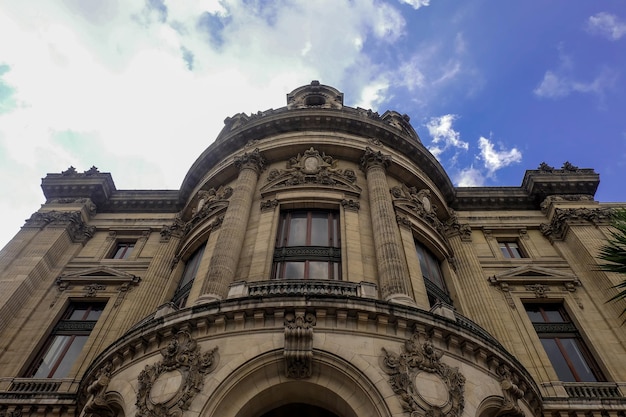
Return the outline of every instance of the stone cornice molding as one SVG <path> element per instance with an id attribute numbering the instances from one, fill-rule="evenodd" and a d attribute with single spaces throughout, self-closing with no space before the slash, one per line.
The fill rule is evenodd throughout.
<path id="1" fill-rule="evenodd" d="M 47 200 L 71 198 L 89 198 L 98 206 L 105 202 L 116 190 L 110 173 L 101 173 L 94 167 L 82 173 L 77 172 L 74 167 L 70 167 L 65 171 L 60 174 L 48 174 L 42 181 L 41 187 Z"/>
<path id="2" fill-rule="evenodd" d="M 385 171 L 391 163 L 391 155 L 385 155 L 380 151 L 373 151 L 370 147 L 366 147 L 363 155 L 360 160 L 360 169 L 367 174 L 368 170 L 373 167 L 382 167 Z"/>
<path id="3" fill-rule="evenodd" d="M 610 224 L 613 210 L 605 207 L 601 208 L 594 208 L 580 207 L 578 208 L 555 208 L 549 223 L 544 223 L 540 225 L 540 229 L 544 236 L 548 237 L 551 241 L 562 240 L 566 235 L 570 227 L 576 225 L 587 225 L 591 224 L 595 226 Z"/>
<path id="4" fill-rule="evenodd" d="M 260 190 L 263 199 L 277 192 L 292 189 L 299 189 L 311 187 L 317 190 L 321 187 L 336 190 L 342 190 L 350 196 L 357 197 L 361 194 L 361 188 L 356 185 L 356 173 L 351 169 L 344 169 L 338 168 L 339 162 L 332 157 L 311 147 L 303 153 L 290 158 L 286 163 L 285 169 L 273 169 L 268 173 L 267 182 Z"/>
<path id="5" fill-rule="evenodd" d="M 65 228 L 70 236 L 71 240 L 75 243 L 79 242 L 84 243 L 92 237 L 96 230 L 95 226 L 88 226 L 84 220 L 81 211 L 59 211 L 53 210 L 44 212 L 36 212 L 25 222 L 24 228 L 36 228 L 43 229 L 47 227 L 58 228 Z"/>

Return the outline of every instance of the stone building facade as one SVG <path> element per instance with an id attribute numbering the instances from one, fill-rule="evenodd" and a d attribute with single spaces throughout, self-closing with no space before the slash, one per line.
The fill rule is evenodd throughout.
<path id="1" fill-rule="evenodd" d="M 343 93 L 315 81 L 288 94 L 286 108 L 227 118 L 222 132 L 191 167 L 179 190 L 117 190 L 110 174 L 93 169 L 80 173 L 71 168 L 59 174 L 48 174 L 41 182 L 46 201 L 0 253 L 0 416 L 287 417 L 374 417 L 625 416 L 626 407 L 626 333 L 619 317 L 623 304 L 607 302 L 622 277 L 599 270 L 597 253 L 610 234 L 610 212 L 620 205 L 594 201 L 599 174 L 565 163 L 560 169 L 546 165 L 527 171 L 519 187 L 454 187 L 443 168 L 422 144 L 406 115 L 343 106 Z"/>

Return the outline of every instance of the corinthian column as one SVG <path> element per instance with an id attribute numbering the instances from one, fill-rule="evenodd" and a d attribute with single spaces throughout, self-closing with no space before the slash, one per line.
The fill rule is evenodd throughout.
<path id="1" fill-rule="evenodd" d="M 196 300 L 195 304 L 221 299 L 227 295 L 229 285 L 234 279 L 246 231 L 253 198 L 256 188 L 258 177 L 266 164 L 257 147 L 251 154 L 245 153 L 242 157 L 235 157 L 235 165 L 240 171 L 221 226 L 217 242 L 210 261 L 208 272 L 202 284 L 200 297 Z"/>
<path id="2" fill-rule="evenodd" d="M 367 146 L 365 153 L 360 160 L 361 168 L 366 173 L 372 223 L 379 284 L 382 296 L 385 300 L 404 304 L 415 305 L 414 301 L 409 295 L 410 289 L 408 268 L 403 255 L 401 240 L 386 178 L 386 169 L 391 161 L 391 157 L 380 152 L 375 152 Z"/>

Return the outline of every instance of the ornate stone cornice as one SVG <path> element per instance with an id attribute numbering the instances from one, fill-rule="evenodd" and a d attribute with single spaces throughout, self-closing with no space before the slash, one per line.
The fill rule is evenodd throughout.
<path id="1" fill-rule="evenodd" d="M 242 155 L 234 158 L 234 163 L 236 167 L 240 170 L 245 169 L 252 169 L 258 174 L 264 170 L 266 165 L 266 161 L 264 157 L 260 154 L 259 148 L 255 148 L 251 153 L 246 152 Z"/>
<path id="2" fill-rule="evenodd" d="M 208 352 L 202 353 L 197 343 L 187 331 L 181 331 L 174 336 L 167 346 L 160 350 L 163 360 L 152 365 L 148 365 L 138 376 L 137 399 L 137 417 L 177 417 L 182 416 L 184 411 L 188 410 L 193 399 L 202 389 L 204 385 L 204 377 L 215 369 L 219 360 L 216 347 Z"/>
<path id="3" fill-rule="evenodd" d="M 570 226 L 575 224 L 582 225 L 586 224 L 601 225 L 605 225 L 610 223 L 612 212 L 612 208 L 569 208 L 565 209 L 561 208 L 555 208 L 552 218 L 550 223 L 544 223 L 540 225 L 541 232 L 552 241 L 558 240 L 562 240 L 565 236 Z"/>
<path id="4" fill-rule="evenodd" d="M 55 282 L 58 289 L 58 293 L 51 305 L 55 304 L 61 292 L 71 290 L 75 287 L 82 287 L 83 297 L 93 297 L 97 296 L 99 292 L 112 291 L 117 291 L 118 295 L 113 306 L 118 307 L 125 298 L 126 293 L 130 291 L 141 282 L 141 278 L 132 274 L 105 266 L 100 266 L 69 274 L 64 274 L 57 278 Z"/>
<path id="5" fill-rule="evenodd" d="M 79 242 L 85 242 L 91 238 L 96 230 L 95 226 L 89 226 L 84 222 L 80 211 L 53 211 L 44 212 L 35 212 L 30 218 L 26 220 L 24 227 L 29 228 L 38 228 L 42 229 L 48 227 L 57 227 L 66 228 L 67 232 L 74 243 Z"/>
<path id="6" fill-rule="evenodd" d="M 373 151 L 370 147 L 366 147 L 365 151 L 363 155 L 360 160 L 360 169 L 365 172 L 372 167 L 377 166 L 381 167 L 385 170 L 391 163 L 391 156 L 382 154 L 382 151 Z"/>
<path id="7" fill-rule="evenodd" d="M 307 313 L 301 309 L 294 312 L 285 314 L 285 328 L 284 332 L 285 342 L 284 352 L 286 376 L 290 378 L 300 379 L 312 376 L 313 351 L 313 328 L 316 323 L 316 316 L 311 313 Z"/>
<path id="8" fill-rule="evenodd" d="M 414 417 L 422 416 L 427 417 L 461 417 L 464 409 L 464 393 L 465 377 L 459 372 L 458 368 L 452 368 L 440 360 L 444 352 L 437 349 L 426 335 L 415 330 L 411 338 L 405 341 L 402 353 L 398 354 L 391 352 L 384 348 L 380 361 L 381 368 L 390 376 L 389 382 L 392 388 L 402 403 L 404 410 Z"/>

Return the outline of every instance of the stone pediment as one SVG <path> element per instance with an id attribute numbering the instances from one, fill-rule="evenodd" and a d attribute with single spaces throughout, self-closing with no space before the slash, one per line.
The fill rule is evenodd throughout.
<path id="1" fill-rule="evenodd" d="M 313 147 L 303 153 L 289 159 L 285 169 L 270 169 L 266 184 L 260 190 L 263 198 L 274 193 L 288 189 L 327 188 L 343 191 L 358 198 L 362 189 L 356 185 L 356 174 L 353 169 L 338 169 L 338 161 L 322 152 L 322 154 Z"/>
<path id="2" fill-rule="evenodd" d="M 99 266 L 68 274 L 62 274 L 57 280 L 57 285 L 66 284 L 82 284 L 95 283 L 111 284 L 138 283 L 140 278 L 132 274 L 113 268 L 106 266 Z"/>
<path id="3" fill-rule="evenodd" d="M 580 285 L 580 281 L 574 274 L 567 274 L 560 271 L 533 265 L 527 265 L 523 266 L 520 266 L 495 275 L 489 278 L 489 281 L 493 284 L 506 282 L 511 284 L 518 283 L 518 284 L 529 283 L 560 284 L 570 283 L 576 285 Z"/>

